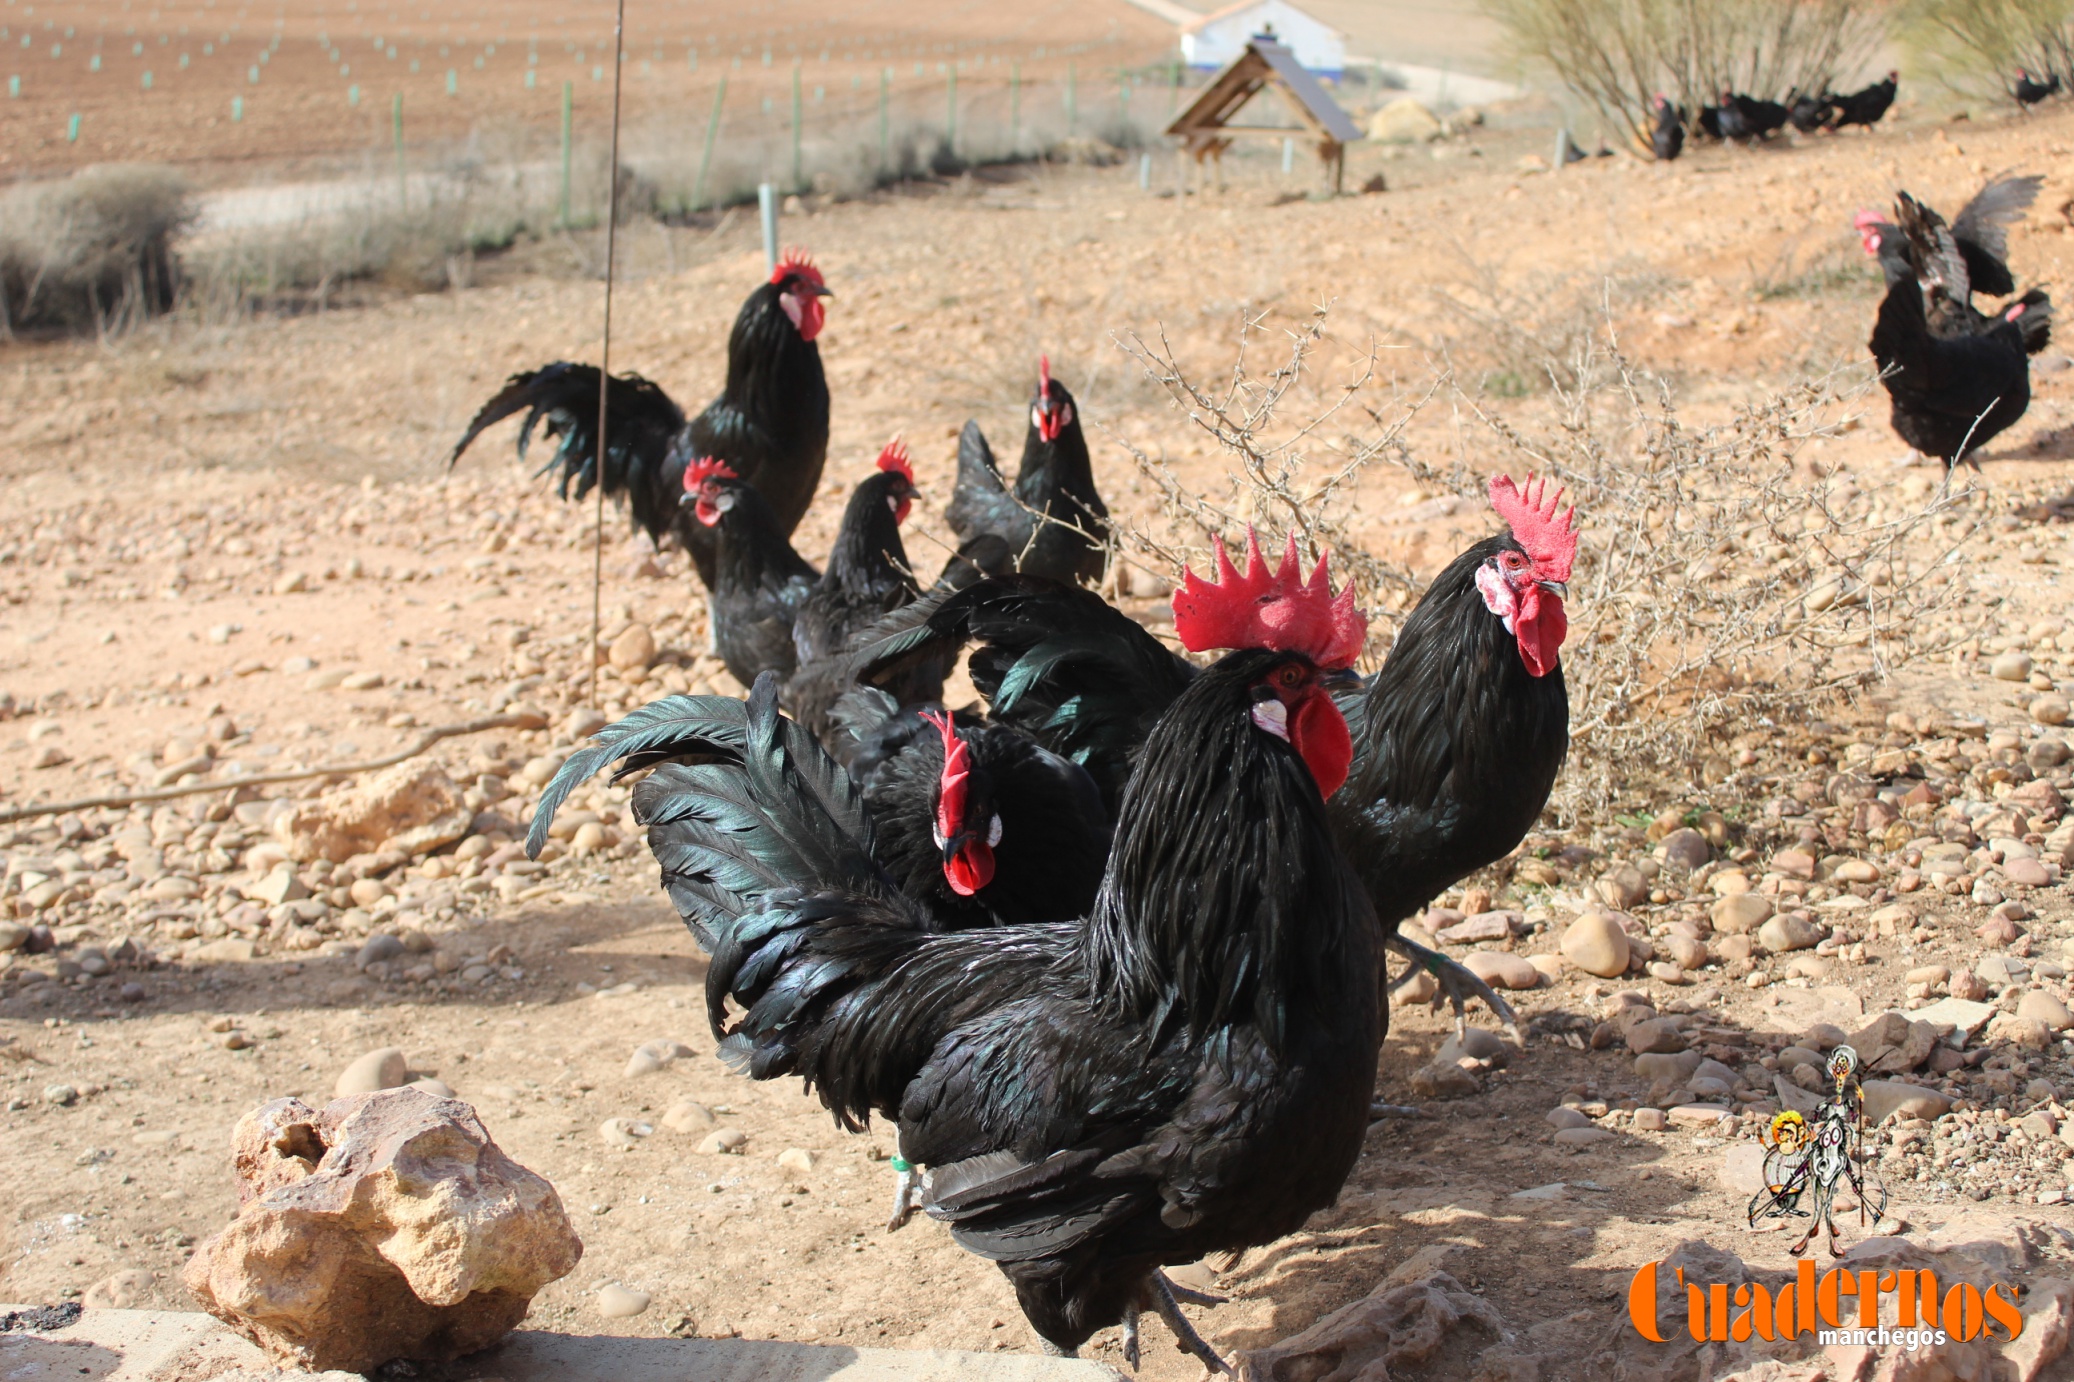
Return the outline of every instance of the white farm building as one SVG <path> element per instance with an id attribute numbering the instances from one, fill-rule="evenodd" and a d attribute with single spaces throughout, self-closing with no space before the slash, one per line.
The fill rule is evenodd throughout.
<path id="1" fill-rule="evenodd" d="M 1193 69 L 1220 70 L 1237 59 L 1253 37 L 1267 36 L 1291 50 L 1306 71 L 1337 80 L 1345 68 L 1345 34 L 1284 0 L 1244 0 L 1183 25 L 1180 38 L 1182 58 Z"/>

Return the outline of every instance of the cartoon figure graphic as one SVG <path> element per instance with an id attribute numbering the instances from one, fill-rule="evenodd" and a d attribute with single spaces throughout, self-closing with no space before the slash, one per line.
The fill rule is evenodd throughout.
<path id="1" fill-rule="evenodd" d="M 1811 1217 L 1813 1221 L 1802 1238 L 1787 1250 L 1795 1257 L 1805 1252 L 1818 1231 L 1826 1226 L 1830 1256 L 1842 1256 L 1832 1211 L 1839 1184 L 1847 1183 L 1857 1197 L 1862 1225 L 1883 1215 L 1888 1197 L 1882 1181 L 1865 1167 L 1862 1146 L 1862 1087 L 1857 1079 L 1858 1054 L 1847 1044 L 1834 1049 L 1827 1064 L 1833 1088 L 1817 1109 L 1812 1123 L 1795 1111 L 1779 1113 L 1762 1140 L 1766 1150 L 1763 1187 L 1751 1198 L 1747 1219 L 1753 1227 L 1760 1217 Z M 1800 1201 L 1812 1192 L 1812 1210 L 1801 1209 Z"/>

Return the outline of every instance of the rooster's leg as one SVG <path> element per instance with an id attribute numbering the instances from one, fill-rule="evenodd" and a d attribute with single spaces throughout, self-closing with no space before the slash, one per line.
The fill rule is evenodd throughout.
<path id="1" fill-rule="evenodd" d="M 711 592 L 709 591 L 706 598 L 706 606 L 708 629 L 708 636 L 706 652 L 709 656 L 719 657 L 718 643 L 717 614 Z"/>
<path id="2" fill-rule="evenodd" d="M 909 1221 L 916 1210 L 920 1208 L 923 1200 L 923 1189 L 920 1170 L 910 1163 L 902 1162 L 897 1171 L 895 1203 L 888 1225 L 889 1231 L 897 1231 Z"/>
<path id="3" fill-rule="evenodd" d="M 1139 1321 L 1141 1311 L 1137 1301 L 1133 1300 L 1125 1309 L 1120 1325 L 1122 1335 L 1121 1350 L 1125 1360 L 1134 1373 L 1139 1369 L 1141 1355 Z"/>
<path id="4" fill-rule="evenodd" d="M 1195 1356 L 1210 1372 L 1236 1378 L 1238 1373 L 1210 1347 L 1184 1316 L 1163 1274 L 1155 1273 L 1151 1280 L 1154 1307 L 1175 1335 L 1181 1349 Z"/>
<path id="5" fill-rule="evenodd" d="M 1040 1345 L 1043 1353 L 1047 1356 L 1053 1357 L 1074 1358 L 1078 1357 L 1077 1350 L 1060 1346 L 1040 1336 Z"/>
<path id="6" fill-rule="evenodd" d="M 1385 944 L 1410 959 L 1411 967 L 1388 987 L 1392 992 L 1422 969 L 1434 976 L 1439 985 L 1439 996 L 1444 995 L 1452 1004 L 1456 1013 L 1458 1038 L 1466 1033 L 1466 1009 L 1469 998 L 1479 998 L 1500 1020 L 1514 1037 L 1518 1036 L 1517 1015 L 1507 1002 L 1486 983 L 1458 962 L 1419 945 L 1394 933 Z"/>

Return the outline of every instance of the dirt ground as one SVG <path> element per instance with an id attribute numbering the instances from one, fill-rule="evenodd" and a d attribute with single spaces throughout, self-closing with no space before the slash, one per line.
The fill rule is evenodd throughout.
<path id="1" fill-rule="evenodd" d="M 392 100 L 403 98 L 406 142 L 413 148 L 490 132 L 526 131 L 551 141 L 558 127 L 562 86 L 571 82 L 578 135 L 602 141 L 611 111 L 611 8 L 461 0 L 424 10 L 381 4 L 338 11 L 305 2 L 258 14 L 190 0 L 165 0 L 143 14 L 116 0 L 44 0 L 0 13 L 0 77 L 20 77 L 19 95 L 0 101 L 0 177 L 56 173 L 88 163 L 142 161 L 179 164 L 214 182 L 264 178 L 292 165 L 390 157 Z M 1115 70 L 1158 62 L 1172 50 L 1172 28 L 1142 10 L 1101 0 L 1047 0 L 1006 11 L 942 0 L 831 4 L 826 0 L 778 0 L 747 8 L 633 0 L 627 5 L 624 116 L 631 125 L 670 123 L 702 134 L 717 83 L 729 84 L 732 139 L 787 120 L 795 63 L 818 130 L 829 100 L 875 103 L 882 72 L 890 72 L 900 96 L 925 85 L 941 101 L 945 64 L 956 63 L 965 86 L 1005 87 L 1016 64 L 1030 82 L 1061 80 L 1069 63 L 1090 83 L 1113 83 Z M 73 114 L 82 117 L 76 140 L 67 134 Z"/>
<path id="2" fill-rule="evenodd" d="M 9 828 L 7 905 L 55 948 L 0 953 L 0 1185 L 6 1186 L 0 1299 L 101 1298 L 184 1306 L 178 1267 L 234 1208 L 226 1136 L 240 1113 L 280 1094 L 324 1099 L 349 1061 L 386 1045 L 475 1105 L 502 1147 L 555 1182 L 586 1240 L 582 1266 L 535 1301 L 541 1327 L 1026 1351 L 1037 1347 L 1001 1277 L 929 1222 L 887 1233 L 886 1135 L 845 1136 L 795 1087 L 730 1078 L 711 1054 L 697 949 L 665 905 L 615 789 L 579 793 L 608 844 L 540 866 L 452 850 L 363 886 L 313 874 L 308 919 L 274 920 L 241 893 L 269 866 L 266 804 L 232 775 L 377 757 L 427 727 L 519 706 L 550 722 L 449 741 L 436 754 L 507 837 L 525 817 L 531 771 L 566 747 L 590 663 L 590 517 L 524 476 L 500 427 L 447 475 L 444 456 L 475 406 L 513 369 L 596 354 L 597 284 L 528 272 L 469 289 L 221 330 L 165 324 L 113 342 L 0 346 L 0 683 L 14 710 L 0 737 L 0 793 L 54 802 L 150 785 L 170 769 L 216 774 L 224 789 L 152 811 L 85 810 Z M 1785 1265 L 1786 1233 L 1748 1233 L 1734 1164 L 1818 1023 L 1844 1031 L 1981 974 L 2008 1015 L 2033 993 L 2065 1001 L 2074 912 L 2058 879 L 2054 810 L 1994 828 L 2019 761 L 2074 795 L 2028 706 L 2074 679 L 2061 576 L 2074 556 L 2068 528 L 2014 515 L 2074 483 L 2074 376 L 2060 347 L 2036 368 L 2030 414 L 1989 449 L 1978 508 L 1999 526 L 1968 554 L 1996 608 L 1994 639 L 1804 725 L 1750 727 L 1741 776 L 1535 834 L 1542 885 L 1513 872 L 1443 904 L 1519 907 L 1527 933 L 1503 945 L 1542 956 L 1620 868 L 1650 865 L 1628 908 L 1660 953 L 1705 920 L 1731 869 L 1785 910 L 1800 898 L 1832 929 L 1826 951 L 1701 961 L 1676 978 L 1564 976 L 1515 995 L 1526 1037 L 1451 1098 L 1416 1081 L 1452 1027 L 1419 1006 L 1395 1010 L 1378 1094 L 1428 1116 L 1380 1122 L 1338 1207 L 1289 1240 L 1190 1275 L 1233 1299 L 1195 1316 L 1220 1349 L 1259 1348 L 1305 1328 L 1409 1263 L 1445 1270 L 1501 1318 L 1402 1372 L 1434 1377 L 1652 1375 L 1623 1341 L 1622 1297 L 1636 1268 L 1702 1237 L 1769 1272 Z M 907 541 L 922 566 L 939 547 L 956 431 L 967 415 L 1012 438 L 1041 349 L 1082 401 L 1111 508 L 1143 513 L 1153 501 L 1126 441 L 1211 484 L 1225 461 L 1117 347 L 1163 331 L 1192 369 L 1228 369 L 1242 314 L 1264 314 L 1270 340 L 1330 302 L 1334 369 L 1380 347 L 1383 372 L 1413 393 L 1449 358 L 1490 408 L 1525 426 L 1549 425 L 1556 405 L 1481 343 L 1489 316 L 1526 316 L 1610 273 L 1620 342 L 1707 418 L 1830 368 L 1859 369 L 1878 286 L 1858 256 L 1849 216 L 1904 187 L 1952 209 L 1992 170 L 2041 170 L 2051 183 L 2011 246 L 2024 282 L 2074 283 L 2074 109 L 1893 129 L 1754 152 L 1706 149 L 1668 168 L 1597 159 L 1550 177 L 1495 134 L 1384 162 L 1396 191 L 1315 203 L 1252 184 L 1183 201 L 1144 195 L 1126 171 L 1052 170 L 822 207 L 787 221 L 837 291 L 822 344 L 836 404 L 826 492 L 795 541 L 820 556 L 846 492 L 890 434 L 909 437 L 926 494 Z M 1876 1138 L 1900 1223 L 1916 1238 L 2000 1232 L 2041 1302 L 2070 1271 L 2067 1223 L 2074 1042 L 2007 1026 L 1929 1068 L 1948 1115 Z M 726 325 L 762 266 L 750 227 L 731 221 L 649 250 L 620 296 L 613 357 L 696 407 L 720 379 Z M 672 689 L 730 688 L 703 650 L 703 605 L 680 558 L 648 556 L 608 517 L 604 635 L 644 623 L 663 649 L 645 679 L 604 676 L 608 714 Z M 1921 834 L 1874 834 L 1822 798 L 1831 768 L 1888 752 L 1964 812 L 1907 816 Z M 1714 1096 L 1743 1119 L 1637 1118 L 1711 1093 L 1641 1073 L 1622 1039 L 1633 992 L 1730 1074 Z M 1375 549 L 1429 574 L 1491 522 L 1465 512 L 1410 530 L 1389 518 L 1425 497 L 1379 476 L 1361 494 Z M 1917 484 L 1876 400 L 1821 456 L 1868 488 Z M 1702 874 L 1659 873 L 1649 816 L 1720 807 L 1736 821 Z M 1495 468 L 1490 438 L 1446 405 L 1419 414 L 1406 436 L 1429 460 Z M 652 1295 L 642 1315 L 600 1320 L 593 1299 L 610 1282 Z M 1198 1375 L 1149 1322 L 1148 1379 Z M 659 1039 L 689 1048 L 661 1071 L 627 1074 L 635 1047 Z M 1604 1138 L 1555 1140 L 1548 1114 L 1565 1102 Z M 1939 840 L 1974 849 L 1963 874 L 1933 871 Z M 717 1127 L 747 1134 L 734 1156 L 696 1150 Z M 360 963 L 375 932 L 421 947 Z M 1994 659 L 2023 649 L 2027 680 L 1988 675 Z M 1888 775 L 1898 826 L 1910 777 Z"/>

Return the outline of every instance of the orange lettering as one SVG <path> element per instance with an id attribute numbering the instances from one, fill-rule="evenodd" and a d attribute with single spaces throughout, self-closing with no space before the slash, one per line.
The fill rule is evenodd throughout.
<path id="1" fill-rule="evenodd" d="M 1942 1312 L 1942 1327 L 1951 1338 L 1961 1341 L 1971 1341 L 1980 1331 L 1983 1324 L 1984 1303 L 1980 1290 L 1969 1284 L 1962 1283 L 1951 1288 L 1944 1297 Z"/>
<path id="2" fill-rule="evenodd" d="M 1653 1342 L 1662 1343 L 1666 1341 L 1659 1331 L 1657 1319 L 1657 1295 L 1656 1274 L 1659 1263 L 1652 1260 L 1639 1268 L 1632 1279 L 1628 1293 L 1628 1305 L 1631 1322 L 1641 1336 Z"/>
<path id="3" fill-rule="evenodd" d="M 1708 1286 L 1708 1293 L 1711 1318 L 1711 1329 L 1706 1337 L 1712 1341 L 1725 1342 L 1729 1339 L 1728 1327 L 1729 1289 L 1725 1283 Z M 1695 1338 L 1701 1337 L 1695 1333 Z"/>
<path id="4" fill-rule="evenodd" d="M 1823 1276 L 1815 1292 L 1816 1308 L 1822 1323 L 1833 1329 L 1841 1327 L 1841 1305 L 1840 1296 L 1848 1284 L 1851 1292 L 1855 1293 L 1855 1282 L 1851 1275 L 1839 1268 L 1833 1268 Z"/>
<path id="5" fill-rule="evenodd" d="M 1749 1307 L 1731 1322 L 1730 1339 L 1739 1342 L 1749 1341 L 1753 1332 L 1766 1341 L 1774 1340 L 1773 1314 L 1774 1306 L 1769 1291 L 1762 1284 L 1752 1283 L 1735 1288 L 1734 1304 Z"/>
<path id="6" fill-rule="evenodd" d="M 1879 1327 L 1879 1301 L 1880 1289 L 1878 1283 L 1879 1273 L 1875 1270 L 1865 1270 L 1858 1273 L 1859 1326 L 1864 1329 L 1873 1329 Z"/>
<path id="7" fill-rule="evenodd" d="M 1813 1264 L 1804 1259 L 1799 1263 L 1797 1280 L 1780 1287 L 1775 1309 L 1775 1328 L 1778 1339 L 1790 1341 L 1800 1334 L 1815 1329 L 1815 1308 L 1816 1278 Z"/>
<path id="8" fill-rule="evenodd" d="M 2013 1301 L 2002 1296 L 2002 1286 L 1990 1286 L 1986 1291 L 1984 1305 L 1987 1315 L 2003 1325 L 2008 1331 L 2009 1340 L 2013 1341 L 2022 1333 L 2023 1319 Z"/>

